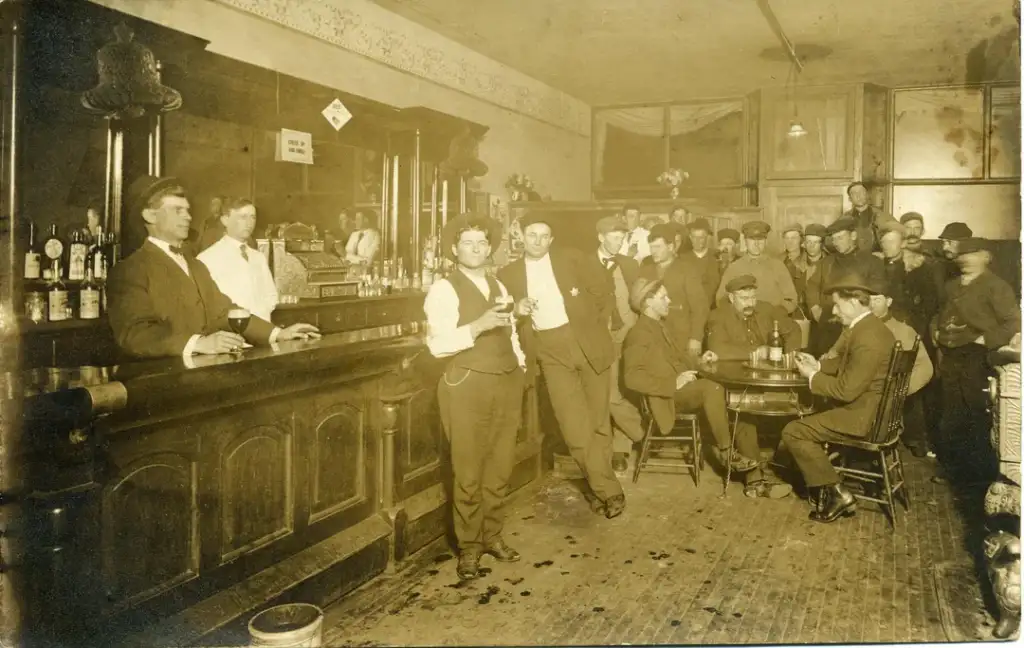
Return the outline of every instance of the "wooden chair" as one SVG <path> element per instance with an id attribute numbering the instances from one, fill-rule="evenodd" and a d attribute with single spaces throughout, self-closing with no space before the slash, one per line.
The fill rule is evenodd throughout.
<path id="1" fill-rule="evenodd" d="M 644 437 L 634 471 L 632 481 L 636 483 L 642 470 L 651 467 L 691 471 L 696 486 L 700 484 L 700 474 L 703 464 L 700 427 L 697 413 L 685 413 L 677 411 L 673 428 L 670 434 L 664 436 L 658 433 L 656 423 L 651 413 L 646 395 L 642 401 L 642 413 L 647 422 Z M 688 453 L 681 449 L 670 449 L 656 446 L 677 443 L 690 447 Z M 677 455 L 671 459 L 659 455 L 670 454 Z"/>
<path id="2" fill-rule="evenodd" d="M 830 446 L 838 446 L 839 451 L 830 455 L 841 478 L 874 485 L 881 490 L 881 497 L 876 497 L 866 492 L 854 493 L 858 499 L 880 504 L 894 528 L 896 519 L 894 497 L 899 495 L 905 509 L 910 510 L 909 493 L 899 449 L 903 425 L 903 409 L 908 390 L 911 373 L 921 340 L 917 337 L 911 349 L 904 351 L 898 341 L 890 357 L 887 374 L 872 429 L 863 439 L 852 438 L 826 444 L 826 453 Z M 846 449 L 853 449 L 868 453 L 872 456 L 871 469 L 849 467 Z"/>

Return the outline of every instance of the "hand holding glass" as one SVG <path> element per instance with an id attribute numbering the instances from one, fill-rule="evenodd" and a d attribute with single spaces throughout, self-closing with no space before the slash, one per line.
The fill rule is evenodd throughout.
<path id="1" fill-rule="evenodd" d="M 516 304 L 515 309 L 516 314 L 522 317 L 527 317 L 537 310 L 537 300 L 526 297 L 522 299 Z"/>
<path id="2" fill-rule="evenodd" d="M 251 313 L 247 310 L 243 308 L 231 308 L 228 314 L 228 323 L 231 330 L 238 335 L 242 335 L 248 326 L 251 318 Z M 233 351 L 240 351 L 237 348 Z"/>
<path id="3" fill-rule="evenodd" d="M 511 315 L 516 306 L 513 298 L 510 295 L 504 294 L 502 295 L 498 295 L 495 299 L 495 307 L 497 312 L 505 316 L 509 323 L 511 323 L 512 319 Z"/>

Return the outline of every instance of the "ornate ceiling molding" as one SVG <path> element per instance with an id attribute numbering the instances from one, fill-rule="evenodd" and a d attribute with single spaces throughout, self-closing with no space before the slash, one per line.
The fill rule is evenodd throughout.
<path id="1" fill-rule="evenodd" d="M 416 25 L 365 0 L 250 0 L 215 0 L 221 3 L 250 13 L 338 46 L 386 65 L 453 89 L 492 104 L 585 136 L 590 135 L 590 108 L 583 102 L 448 39 L 424 27 Z"/>

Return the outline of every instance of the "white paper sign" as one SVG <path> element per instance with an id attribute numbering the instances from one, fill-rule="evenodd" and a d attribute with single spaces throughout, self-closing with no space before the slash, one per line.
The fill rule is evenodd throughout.
<path id="1" fill-rule="evenodd" d="M 324 116 L 337 132 L 352 119 L 352 115 L 340 100 L 336 98 L 333 102 L 326 107 L 322 112 Z"/>
<path id="2" fill-rule="evenodd" d="M 301 132 L 282 128 L 278 137 L 277 160 L 305 164 L 313 164 L 313 157 L 312 138 L 310 133 Z"/>

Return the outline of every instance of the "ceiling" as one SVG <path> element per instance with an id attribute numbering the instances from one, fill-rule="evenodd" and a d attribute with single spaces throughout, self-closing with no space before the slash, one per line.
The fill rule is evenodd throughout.
<path id="1" fill-rule="evenodd" d="M 648 102 L 741 95 L 759 88 L 785 85 L 790 68 L 787 60 L 766 60 L 760 53 L 781 45 L 754 0 L 475 0 L 468 11 L 466 0 L 374 0 L 376 4 L 593 105 Z M 865 81 L 891 86 L 990 80 L 1000 77 L 1019 79 L 1019 31 L 1010 0 L 768 0 L 791 42 L 832 49 L 830 56 L 807 62 L 799 81 L 802 86 Z"/>

